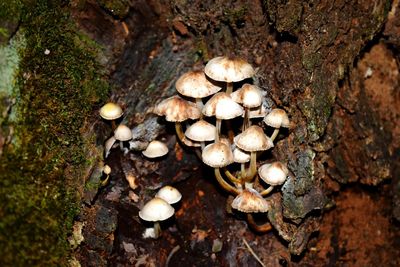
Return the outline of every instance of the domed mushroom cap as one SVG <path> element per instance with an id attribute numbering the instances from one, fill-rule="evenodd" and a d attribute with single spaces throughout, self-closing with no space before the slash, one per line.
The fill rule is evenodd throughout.
<path id="1" fill-rule="evenodd" d="M 111 167 L 110 166 L 106 164 L 106 165 L 103 166 L 103 173 L 107 175 L 109 175 L 111 172 Z"/>
<path id="2" fill-rule="evenodd" d="M 116 140 L 121 141 L 127 141 L 131 139 L 132 139 L 132 132 L 130 128 L 123 124 L 121 124 L 115 129 L 114 134 L 114 136 Z"/>
<path id="3" fill-rule="evenodd" d="M 233 57 L 219 56 L 221 57 L 216 57 L 210 60 L 206 65 L 204 71 L 206 75 L 212 79 L 217 81 L 232 82 L 237 82 L 251 77 L 255 74 L 255 70 L 249 63 L 242 59 Z"/>
<path id="4" fill-rule="evenodd" d="M 273 186 L 280 185 L 284 183 L 288 174 L 288 170 L 286 166 L 283 163 L 279 162 L 274 162 L 274 163 L 262 165 L 258 170 L 259 175 L 262 180 L 268 184 Z"/>
<path id="5" fill-rule="evenodd" d="M 196 104 L 187 101 L 178 96 L 173 96 L 164 100 L 155 107 L 153 111 L 156 114 L 160 116 L 165 116 L 167 121 L 174 122 L 179 122 L 184 121 L 188 119 L 197 119 L 200 117 L 201 113 Z"/>
<path id="6" fill-rule="evenodd" d="M 232 208 L 236 209 L 242 212 L 249 213 L 268 212 L 270 208 L 270 206 L 266 200 L 255 190 L 251 188 L 246 188 L 246 189 L 242 191 L 239 195 L 237 195 L 231 204 Z"/>
<path id="7" fill-rule="evenodd" d="M 215 126 L 211 124 L 204 120 L 200 120 L 190 126 L 185 132 L 185 136 L 192 140 L 201 142 L 208 141 L 213 141 L 215 138 L 215 130 L 216 132 Z"/>
<path id="8" fill-rule="evenodd" d="M 182 95 L 194 98 L 201 98 L 209 96 L 216 93 L 222 89 L 222 88 L 215 85 L 208 81 L 203 71 L 191 71 L 182 75 L 177 81 L 175 85 L 177 91 Z"/>
<path id="9" fill-rule="evenodd" d="M 290 124 L 289 119 L 286 112 L 282 109 L 275 108 L 277 109 L 273 109 L 269 114 L 265 116 L 263 121 L 269 126 L 276 128 L 285 127 L 285 128 L 289 128 Z"/>
<path id="10" fill-rule="evenodd" d="M 226 166 L 232 163 L 233 163 L 233 155 L 231 150 L 227 144 L 221 142 L 217 142 L 217 143 L 210 144 L 205 147 L 202 153 L 202 159 L 205 164 L 214 168 L 218 168 Z"/>
<path id="11" fill-rule="evenodd" d="M 236 146 L 245 151 L 251 152 L 268 150 L 270 148 L 274 146 L 273 143 L 269 137 L 265 135 L 265 134 L 262 128 L 258 126 L 254 125 L 246 129 L 245 131 L 238 135 L 234 137 L 234 142 Z"/>
<path id="12" fill-rule="evenodd" d="M 263 96 L 262 95 L 260 88 L 254 85 L 249 84 L 245 84 L 238 90 L 237 90 L 230 95 L 233 100 L 238 103 L 242 104 L 244 107 L 251 108 L 259 107 L 262 103 Z"/>
<path id="13" fill-rule="evenodd" d="M 154 158 L 161 157 L 167 154 L 168 152 L 168 147 L 163 142 L 156 140 L 154 140 L 150 142 L 146 149 L 142 151 L 142 154 L 148 158 Z"/>
<path id="14" fill-rule="evenodd" d="M 164 200 L 171 205 L 176 203 L 180 201 L 182 197 L 181 193 L 174 187 L 168 185 L 163 187 L 157 192 L 158 193 L 154 196 Z"/>
<path id="15" fill-rule="evenodd" d="M 120 118 L 123 114 L 122 108 L 118 105 L 114 103 L 110 102 L 106 104 L 100 109 L 99 113 L 102 118 L 108 120 L 114 120 Z"/>
<path id="16" fill-rule="evenodd" d="M 143 207 L 139 212 L 139 217 L 144 220 L 147 221 L 153 221 L 153 222 L 165 220 L 169 218 L 173 215 L 175 211 L 173 207 L 164 200 L 160 198 L 156 197 L 155 197 L 145 204 Z"/>
<path id="17" fill-rule="evenodd" d="M 250 154 L 247 153 L 240 149 L 236 147 L 233 152 L 234 160 L 234 162 L 239 163 L 246 163 L 250 161 Z"/>
<path id="18" fill-rule="evenodd" d="M 244 111 L 242 106 L 241 106 L 230 98 L 230 96 L 224 92 L 221 92 L 216 94 L 211 98 L 207 101 L 202 111 L 205 116 L 215 116 L 219 119 L 229 120 L 242 115 Z"/>

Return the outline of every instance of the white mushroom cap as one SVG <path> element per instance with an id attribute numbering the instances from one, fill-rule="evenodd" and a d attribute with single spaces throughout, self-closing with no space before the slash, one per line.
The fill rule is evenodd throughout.
<path id="1" fill-rule="evenodd" d="M 277 109 L 273 109 L 269 114 L 265 116 L 264 121 L 267 125 L 275 128 L 286 127 L 284 128 L 289 128 L 290 124 L 289 119 L 286 112 L 282 109 L 275 108 Z"/>
<path id="2" fill-rule="evenodd" d="M 273 143 L 269 137 L 265 135 L 265 134 L 262 128 L 258 126 L 254 125 L 246 129 L 245 131 L 238 135 L 234 137 L 234 142 L 236 146 L 245 151 L 253 152 L 256 151 L 262 151 L 267 150 L 272 147 L 274 146 Z"/>
<path id="3" fill-rule="evenodd" d="M 173 207 L 164 200 L 160 198 L 156 197 L 155 197 L 144 205 L 142 209 L 139 212 L 139 217 L 142 219 L 146 221 L 153 221 L 153 222 L 165 220 L 169 218 L 173 215 L 175 211 Z"/>
<path id="4" fill-rule="evenodd" d="M 221 92 L 216 94 L 211 98 L 207 101 L 202 111 L 205 116 L 215 116 L 219 119 L 229 120 L 242 115 L 244 111 L 242 106 L 232 100 L 228 94 L 224 92 Z"/>
<path id="5" fill-rule="evenodd" d="M 240 149 L 236 147 L 233 152 L 234 160 L 235 162 L 240 163 L 246 163 L 250 161 L 250 154 L 247 153 Z"/>
<path id="6" fill-rule="evenodd" d="M 233 57 L 219 56 L 221 57 L 216 57 L 210 60 L 206 65 L 204 71 L 206 75 L 212 79 L 217 81 L 232 82 L 237 82 L 251 77 L 256 73 L 253 67 L 243 59 Z"/>
<path id="7" fill-rule="evenodd" d="M 221 142 L 217 142 L 217 143 L 210 144 L 205 147 L 202 153 L 202 159 L 205 164 L 214 168 L 218 168 L 226 166 L 234 162 L 232 152 L 229 146 Z"/>
<path id="8" fill-rule="evenodd" d="M 165 116 L 167 121 L 174 122 L 180 122 L 184 121 L 188 119 L 197 119 L 201 116 L 201 112 L 195 104 L 187 101 L 178 96 L 173 96 L 164 100 L 155 107 L 153 111 L 156 114 L 160 116 Z"/>
<path id="9" fill-rule="evenodd" d="M 201 98 L 209 96 L 216 93 L 222 89 L 222 88 L 215 85 L 208 81 L 203 71 L 189 71 L 180 77 L 175 84 L 176 90 L 182 95 L 194 98 Z"/>
<path id="10" fill-rule="evenodd" d="M 107 158 L 110 152 L 110 151 L 115 143 L 116 142 L 116 138 L 113 136 L 110 137 L 110 138 L 106 140 L 104 147 L 105 151 L 105 158 Z"/>
<path id="11" fill-rule="evenodd" d="M 171 205 L 176 203 L 180 201 L 182 197 L 181 193 L 174 187 L 168 185 L 163 187 L 157 192 L 158 193 L 154 196 L 164 200 Z"/>
<path id="12" fill-rule="evenodd" d="M 185 136 L 191 139 L 192 140 L 201 142 L 208 141 L 213 141 L 215 138 L 215 130 L 216 132 L 215 126 L 211 124 L 204 120 L 200 120 L 190 126 L 185 132 Z"/>
<path id="13" fill-rule="evenodd" d="M 100 109 L 99 113 L 102 118 L 108 120 L 114 120 L 120 118 L 123 114 L 122 108 L 118 105 L 114 103 L 110 102 L 106 104 Z"/>
<path id="14" fill-rule="evenodd" d="M 167 154 L 168 152 L 168 148 L 165 143 L 162 142 L 157 140 L 152 140 L 144 151 L 142 151 L 142 154 L 148 158 L 154 158 L 161 157 Z"/>
<path id="15" fill-rule="evenodd" d="M 114 134 L 114 136 L 116 140 L 121 141 L 127 141 L 131 139 L 132 139 L 132 132 L 130 128 L 123 124 L 121 124 L 115 129 Z"/>
<path id="16" fill-rule="evenodd" d="M 259 175 L 262 180 L 268 184 L 273 185 L 271 186 L 280 185 L 284 183 L 286 179 L 288 174 L 288 170 L 286 166 L 283 163 L 279 162 L 274 162 L 274 163 L 262 165 L 258 170 Z"/>
<path id="17" fill-rule="evenodd" d="M 184 136 L 182 140 L 182 143 L 186 145 L 186 146 L 193 147 L 201 147 L 201 143 L 196 141 L 194 141 L 189 138 L 185 136 Z"/>
<path id="18" fill-rule="evenodd" d="M 260 88 L 255 85 L 248 84 L 244 84 L 239 90 L 237 90 L 230 95 L 233 100 L 238 103 L 242 104 L 244 107 L 251 108 L 259 107 L 262 103 L 263 96 L 261 91 Z"/>
<path id="19" fill-rule="evenodd" d="M 232 207 L 233 208 L 246 213 L 247 213 L 269 212 L 270 206 L 266 200 L 255 190 L 251 188 L 246 188 L 246 189 L 242 191 L 239 195 L 236 196 L 231 205 Z"/>

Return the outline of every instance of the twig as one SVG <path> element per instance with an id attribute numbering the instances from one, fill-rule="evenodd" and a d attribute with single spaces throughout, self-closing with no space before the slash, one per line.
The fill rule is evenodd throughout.
<path id="1" fill-rule="evenodd" d="M 169 263 L 172 257 L 180 248 L 180 246 L 178 245 L 174 247 L 169 254 L 167 258 L 165 266 L 168 267 L 169 265 Z"/>
<path id="2" fill-rule="evenodd" d="M 243 240 L 243 241 L 245 245 L 249 251 L 260 264 L 262 267 L 266 267 L 266 266 L 255 253 L 251 247 L 250 246 L 245 239 L 244 237 Z"/>

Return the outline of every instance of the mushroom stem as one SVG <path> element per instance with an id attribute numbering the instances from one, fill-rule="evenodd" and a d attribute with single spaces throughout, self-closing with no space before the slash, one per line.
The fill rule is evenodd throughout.
<path id="1" fill-rule="evenodd" d="M 233 91 L 233 83 L 231 82 L 227 82 L 226 91 L 226 92 L 229 96 Z"/>
<path id="2" fill-rule="evenodd" d="M 220 168 L 215 168 L 214 170 L 215 176 L 218 182 L 221 186 L 224 189 L 228 192 L 234 195 L 238 195 L 240 193 L 238 189 L 232 186 L 225 181 L 222 177 L 220 172 Z"/>
<path id="3" fill-rule="evenodd" d="M 183 142 L 184 134 L 182 128 L 182 126 L 180 122 L 175 122 L 175 127 L 176 133 L 178 137 L 178 139 L 182 142 Z"/>
<path id="4" fill-rule="evenodd" d="M 241 163 L 241 180 L 244 180 L 246 175 L 245 163 Z"/>
<path id="5" fill-rule="evenodd" d="M 221 119 L 218 119 L 217 117 L 216 122 L 216 131 L 215 142 L 219 142 L 219 137 L 221 125 Z"/>
<path id="6" fill-rule="evenodd" d="M 260 193 L 263 197 L 269 194 L 274 188 L 274 186 L 269 186 L 268 188 L 264 190 Z"/>
<path id="7" fill-rule="evenodd" d="M 111 120 L 112 131 L 116 131 L 115 130 L 117 127 L 115 120 Z"/>
<path id="8" fill-rule="evenodd" d="M 244 119 L 242 127 L 242 132 L 246 130 L 250 125 L 249 112 L 249 108 L 245 107 Z"/>
<path id="9" fill-rule="evenodd" d="M 252 151 L 250 157 L 250 164 L 248 174 L 247 172 L 246 182 L 251 182 L 254 177 L 255 176 L 257 172 L 257 168 L 256 163 L 257 153 L 256 151 Z"/>
<path id="10" fill-rule="evenodd" d="M 272 228 L 271 224 L 268 222 L 261 225 L 259 225 L 255 222 L 253 217 L 251 213 L 248 213 L 247 216 L 247 221 L 250 227 L 255 231 L 260 233 L 264 233 L 270 231 Z"/>
<path id="11" fill-rule="evenodd" d="M 201 99 L 202 98 L 196 98 L 196 102 L 197 106 L 201 112 L 201 109 L 202 111 L 204 105 Z M 202 118 L 203 114 L 201 113 L 200 117 L 201 115 L 200 119 Z"/>
<path id="12" fill-rule="evenodd" d="M 203 151 L 205 147 L 205 143 L 203 140 L 201 143 L 201 151 Z M 201 158 L 201 157 L 200 156 L 200 158 Z"/>
<path id="13" fill-rule="evenodd" d="M 123 141 L 119 141 L 120 150 L 123 151 L 124 151 L 124 146 Z"/>
<path id="14" fill-rule="evenodd" d="M 272 142 L 273 140 L 274 142 L 274 140 L 277 136 L 279 132 L 279 128 L 275 128 L 273 133 L 270 138 Z"/>
<path id="15" fill-rule="evenodd" d="M 159 222 L 157 221 L 155 222 L 154 223 L 154 234 L 155 234 L 154 238 L 157 239 L 159 238 L 161 232 L 161 228 Z"/>
<path id="16" fill-rule="evenodd" d="M 225 174 L 232 183 L 237 184 L 241 184 L 241 180 L 237 178 L 232 174 L 230 172 L 228 169 L 224 168 L 224 172 Z"/>

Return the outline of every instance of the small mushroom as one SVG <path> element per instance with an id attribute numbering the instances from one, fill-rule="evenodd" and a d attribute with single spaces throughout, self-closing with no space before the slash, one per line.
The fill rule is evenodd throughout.
<path id="1" fill-rule="evenodd" d="M 150 142 L 146 149 L 143 152 L 142 150 L 142 154 L 148 158 L 154 158 L 161 157 L 167 154 L 168 152 L 168 148 L 166 144 L 162 142 L 157 140 L 152 140 L 154 141 Z"/>
<path id="2" fill-rule="evenodd" d="M 102 186 L 106 185 L 109 179 L 110 173 L 111 175 L 111 168 L 110 166 L 106 164 L 106 165 L 103 166 L 103 172 L 106 176 L 107 177 L 103 180 L 102 180 L 101 184 Z"/>
<path id="3" fill-rule="evenodd" d="M 258 173 L 261 179 L 265 182 L 270 185 L 270 187 L 262 192 L 260 193 L 264 196 L 271 192 L 272 191 L 274 186 L 280 185 L 284 183 L 287 177 L 288 173 L 289 172 L 287 168 L 283 163 L 279 162 L 272 162 L 274 163 L 266 164 L 263 165 L 258 169 Z"/>
<path id="4" fill-rule="evenodd" d="M 255 85 L 248 84 L 244 84 L 240 89 L 236 91 L 231 94 L 231 97 L 234 101 L 243 105 L 245 109 L 243 126 L 243 130 L 247 129 L 249 127 L 250 123 L 250 109 L 260 107 L 262 103 L 263 97 L 262 93 L 260 88 Z"/>
<path id="5" fill-rule="evenodd" d="M 121 124 L 115 129 L 114 134 L 114 136 L 116 140 L 120 142 L 120 145 L 121 151 L 124 151 L 124 142 L 132 139 L 132 133 L 131 129 L 127 126 L 123 124 Z M 127 149 L 126 151 L 128 151 Z"/>
<path id="6" fill-rule="evenodd" d="M 272 110 L 269 114 L 265 116 L 263 120 L 265 124 L 274 128 L 275 128 L 273 133 L 270 138 L 273 142 L 277 136 L 279 132 L 280 127 L 289 128 L 290 124 L 289 119 L 286 112 L 282 109 L 277 108 Z"/>
<path id="7" fill-rule="evenodd" d="M 257 172 L 256 163 L 257 151 L 264 151 L 269 149 L 274 146 L 272 142 L 268 136 L 266 136 L 262 128 L 258 126 L 254 125 L 248 128 L 243 132 L 234 138 L 234 142 L 236 146 L 245 151 L 251 152 L 250 167 L 249 173 L 247 174 L 246 181 L 250 182 L 254 177 Z"/>
<path id="8" fill-rule="evenodd" d="M 110 137 L 110 138 L 106 140 L 104 147 L 105 151 L 104 152 L 104 157 L 107 158 L 110 152 L 110 151 L 115 143 L 116 141 L 115 137 L 113 136 Z"/>
<path id="9" fill-rule="evenodd" d="M 115 120 L 119 119 L 123 114 L 122 108 L 117 104 L 110 102 L 102 106 L 102 107 L 99 112 L 100 115 L 103 119 L 111 121 L 112 125 L 112 129 L 114 130 L 116 129 L 116 125 Z"/>
<path id="10" fill-rule="evenodd" d="M 239 190 L 228 183 L 223 179 L 220 172 L 220 168 L 228 165 L 234 162 L 232 152 L 230 148 L 227 144 L 220 142 L 215 142 L 217 143 L 210 144 L 205 147 L 202 153 L 202 159 L 205 164 L 209 166 L 214 168 L 215 175 L 218 182 L 226 191 L 236 195 L 239 193 Z"/>
<path id="11" fill-rule="evenodd" d="M 245 188 L 240 194 L 236 196 L 231 205 L 232 207 L 233 208 L 246 213 L 251 213 L 268 212 L 270 208 L 270 206 L 266 200 L 254 189 L 250 188 Z"/>
<path id="12" fill-rule="evenodd" d="M 154 196 L 164 200 L 171 205 L 172 205 L 180 201 L 182 197 L 182 194 L 174 187 L 168 185 L 163 187 L 157 192 L 158 193 Z"/>
<path id="13" fill-rule="evenodd" d="M 156 197 L 155 197 L 145 204 L 141 210 L 139 212 L 139 217 L 144 220 L 154 222 L 154 237 L 156 240 L 159 236 L 161 232 L 161 230 L 159 222 L 162 221 L 166 220 L 171 217 L 172 217 L 175 211 L 173 207 L 164 200 L 160 198 Z"/>

